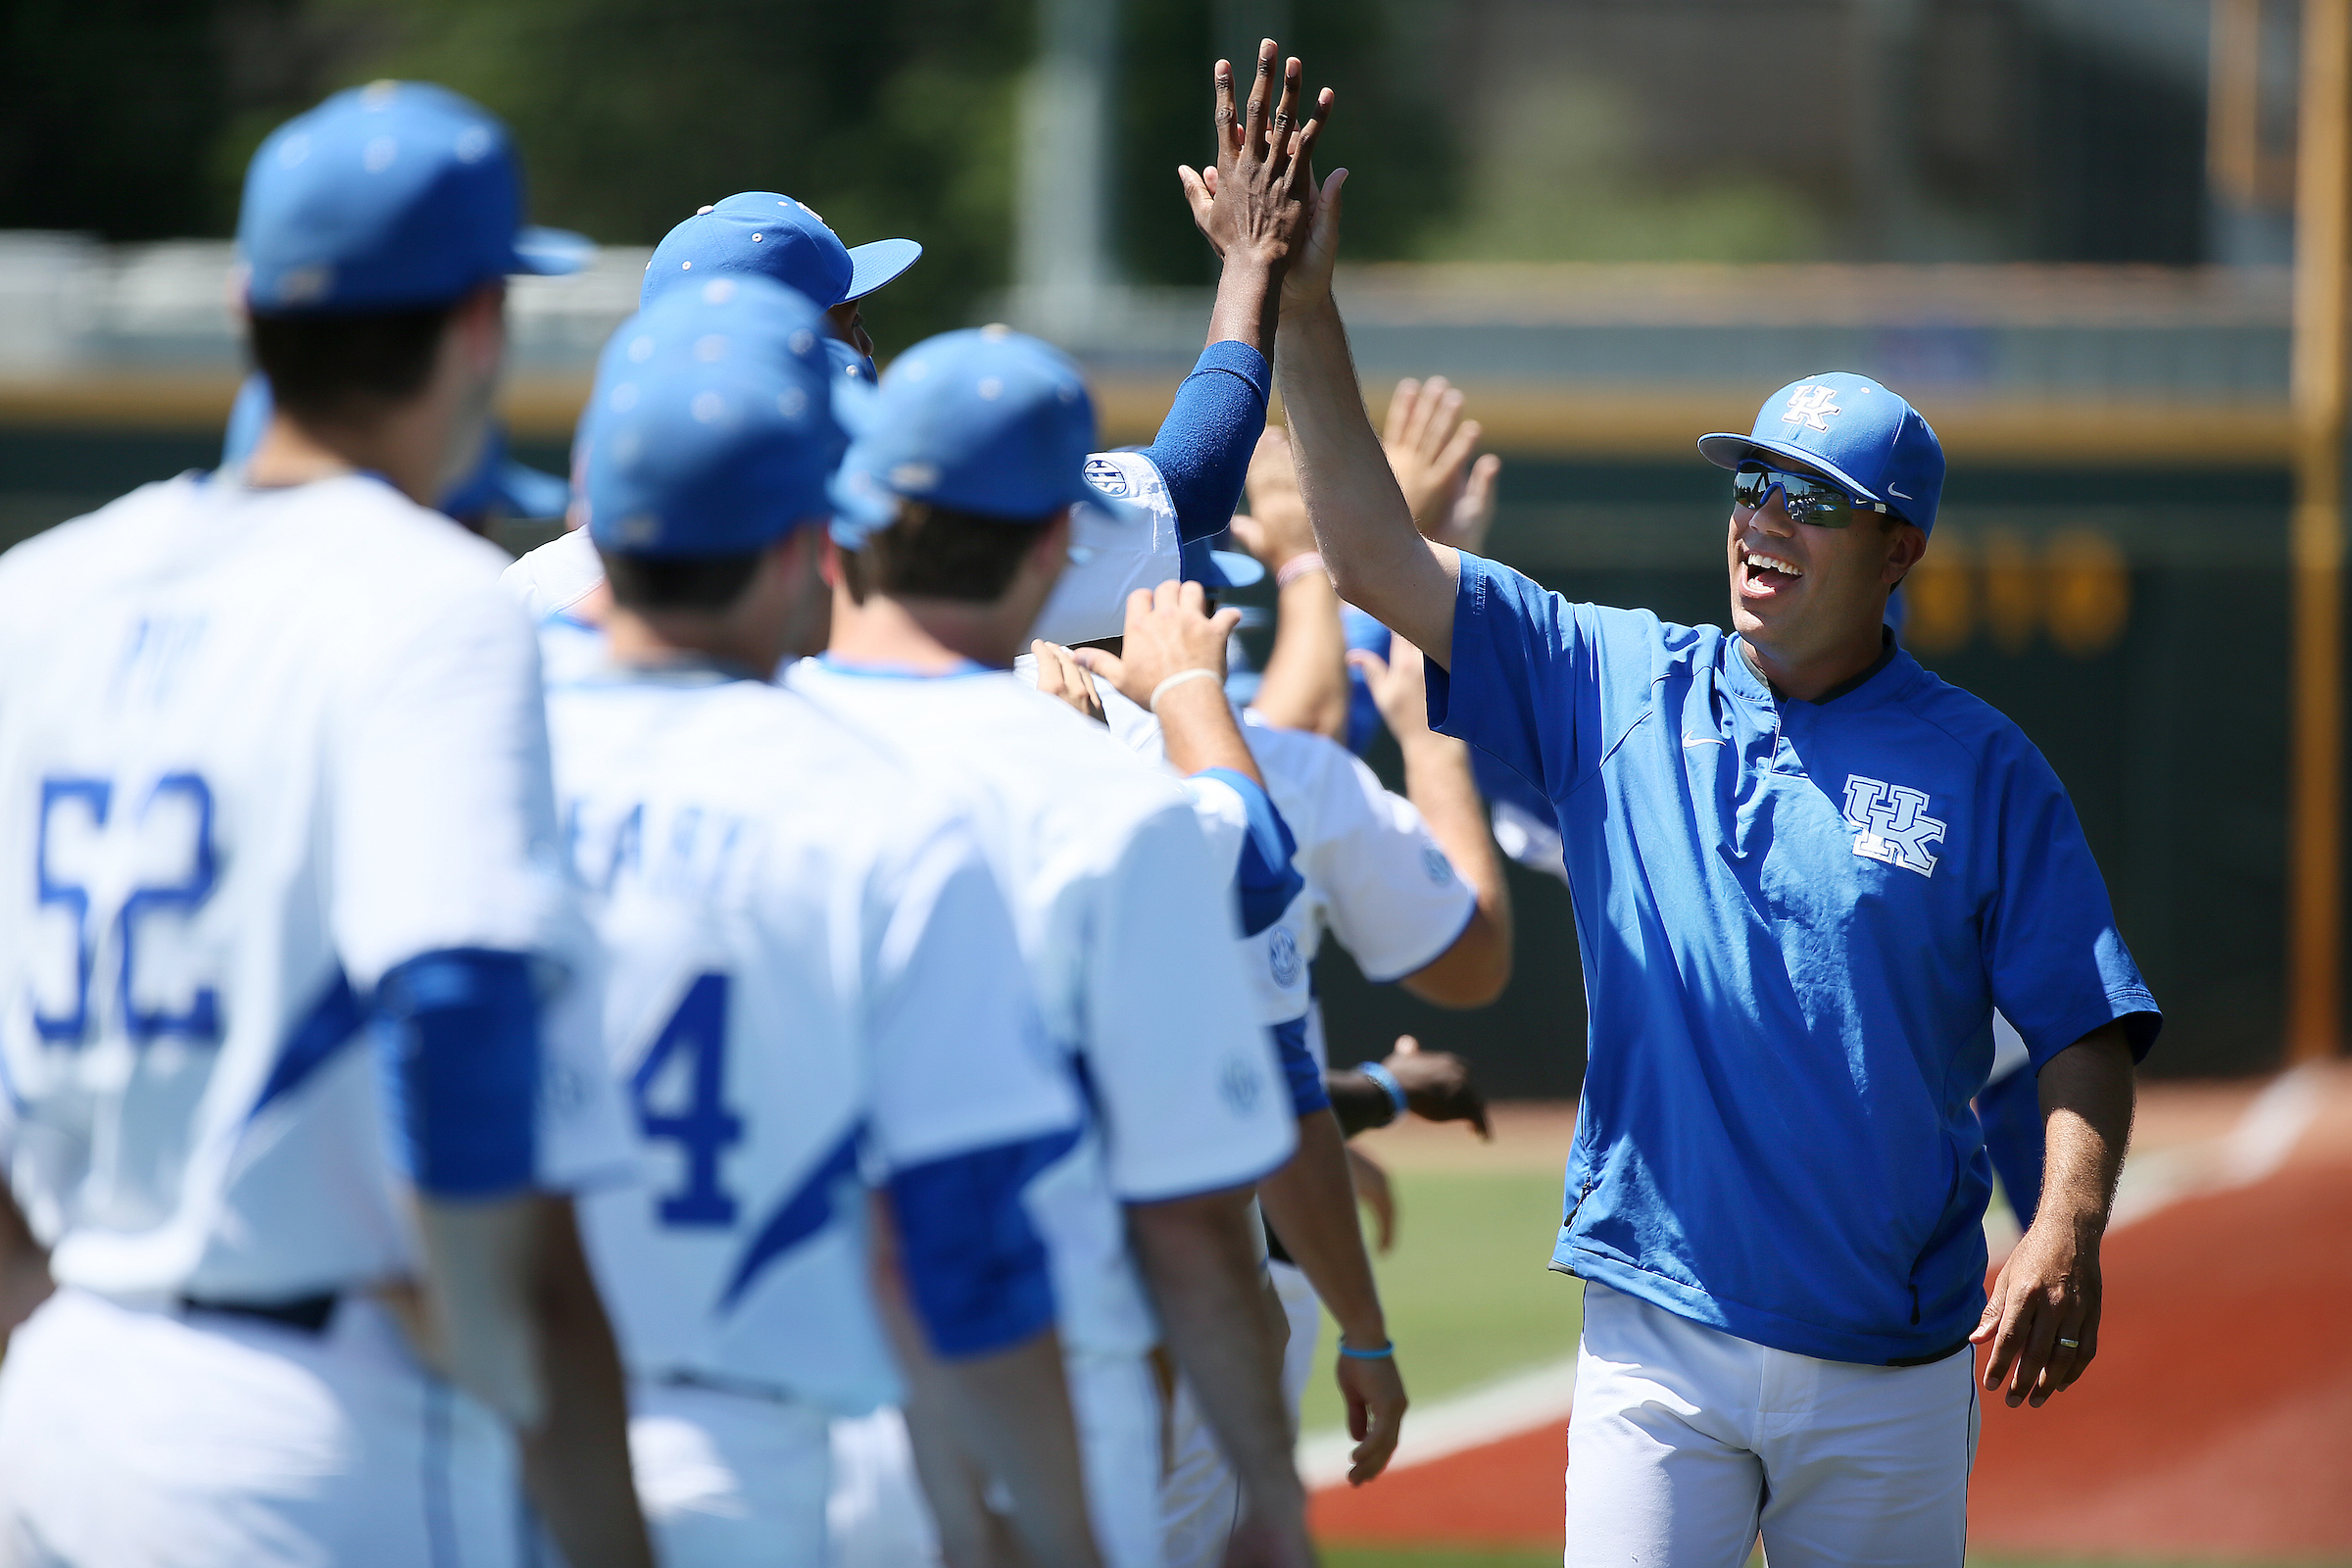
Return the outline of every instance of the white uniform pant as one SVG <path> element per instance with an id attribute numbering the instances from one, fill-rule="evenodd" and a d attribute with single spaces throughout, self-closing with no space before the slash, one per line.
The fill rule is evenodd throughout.
<path id="1" fill-rule="evenodd" d="M 512 1436 L 486 1407 L 420 1369 L 395 1323 L 366 1298 L 347 1297 L 319 1335 L 243 1316 L 140 1310 L 70 1288 L 53 1295 L 13 1337 L 0 1375 L 0 1564 L 141 1568 L 514 1568 L 525 1558 L 526 1525 Z"/>
<path id="2" fill-rule="evenodd" d="M 1073 1350 L 1064 1355 L 1091 1520 L 1105 1568 L 1161 1568 L 1157 1498 L 1161 1469 L 1161 1404 L 1149 1356 Z M 843 1464 L 829 1504 L 835 1568 L 879 1568 L 938 1561 L 936 1531 L 924 1501 L 902 1418 L 892 1410 L 858 1422 L 835 1423 L 833 1443 Z M 919 1525 L 909 1525 L 911 1511 L 920 1511 Z M 991 1501 L 1009 1505 L 1000 1494 Z"/>
<path id="3" fill-rule="evenodd" d="M 936 1568 L 942 1560 L 935 1523 L 918 1478 L 903 1414 L 891 1405 L 865 1416 L 834 1420 L 830 1435 L 834 1479 L 827 1507 L 832 1568 Z"/>
<path id="4" fill-rule="evenodd" d="M 832 1472 L 828 1413 L 805 1401 L 641 1379 L 632 1386 L 629 1444 L 636 1488 L 659 1559 L 667 1568 L 820 1568 L 826 1563 L 826 1506 Z"/>
<path id="5" fill-rule="evenodd" d="M 1166 1568 L 1217 1568 L 1242 1508 L 1238 1484 L 1187 1386 L 1180 1379 L 1171 1419 L 1170 1458 L 1159 1500 Z M 1320 1302 L 1302 1272 L 1291 1263 L 1268 1261 L 1269 1275 L 1290 1326 L 1282 1369 L 1282 1387 L 1291 1428 L 1296 1437 L 1304 1390 L 1314 1371 L 1321 1320 Z"/>
<path id="6" fill-rule="evenodd" d="M 1565 1568 L 1641 1563 L 1665 1568 L 1741 1568 L 1760 1531 L 1771 1568 L 1870 1564 L 1878 1568 L 1960 1568 L 1964 1556 L 1966 1489 L 1979 1432 L 1973 1355 L 1964 1349 L 1929 1365 L 1895 1368 L 1824 1360 L 1769 1348 L 1697 1324 L 1602 1285 L 1588 1283 L 1569 1443 Z"/>

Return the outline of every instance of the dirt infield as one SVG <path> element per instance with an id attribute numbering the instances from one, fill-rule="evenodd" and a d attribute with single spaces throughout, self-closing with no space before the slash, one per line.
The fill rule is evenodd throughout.
<path id="1" fill-rule="evenodd" d="M 2106 1306 L 2098 1361 L 2081 1385 L 2039 1411 L 1987 1405 L 1971 1499 L 1972 1546 L 2061 1555 L 2133 1554 L 2169 1558 L 2352 1557 L 2352 1068 L 2332 1068 L 2302 1080 L 2293 1121 L 2281 1125 L 2256 1085 L 2152 1088 L 2133 1157 L 2144 1160 L 2139 1216 L 2120 1226 L 2104 1248 Z M 1365 1489 L 1317 1492 L 1311 1515 L 1319 1538 L 1337 1543 L 1558 1545 L 1565 1438 L 1557 1425 L 1519 1433 L 1391 1475 Z"/>

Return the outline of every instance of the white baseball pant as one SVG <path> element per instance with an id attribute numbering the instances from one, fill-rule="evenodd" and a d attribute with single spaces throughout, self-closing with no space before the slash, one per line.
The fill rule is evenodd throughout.
<path id="1" fill-rule="evenodd" d="M 1600 1284 L 1588 1283 L 1569 1443 L 1564 1568 L 1613 1568 L 1631 1562 L 1685 1568 L 1741 1568 L 1760 1533 L 1771 1568 L 1960 1568 L 1964 1556 L 1967 1484 L 1979 1431 L 1973 1354 L 1965 1349 L 1928 1365 L 1898 1368 L 1824 1360 L 1766 1348 L 1685 1319 Z"/>
<path id="2" fill-rule="evenodd" d="M 392 1319 L 365 1297 L 345 1297 L 320 1334 L 252 1318 L 131 1308 L 75 1289 L 56 1293 L 12 1338 L 0 1376 L 0 1565 L 168 1568 L 316 1568 L 319 1565 L 518 1568 L 529 1547 L 512 1435 L 486 1407 L 421 1369 Z"/>
<path id="3" fill-rule="evenodd" d="M 632 1386 L 629 1444 L 636 1488 L 659 1560 L 668 1568 L 820 1568 L 827 1562 L 827 1497 L 832 1479 L 829 1414 L 806 1401 L 642 1379 Z"/>
<path id="4" fill-rule="evenodd" d="M 834 1477 L 827 1508 L 832 1552 L 830 1568 L 938 1568 L 942 1558 L 931 1509 L 920 1486 L 903 1414 L 897 1406 L 887 1406 L 861 1417 L 837 1419 L 830 1428 Z"/>

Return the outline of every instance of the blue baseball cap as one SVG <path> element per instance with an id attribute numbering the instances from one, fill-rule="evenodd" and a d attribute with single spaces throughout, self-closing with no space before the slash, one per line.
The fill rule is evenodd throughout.
<path id="1" fill-rule="evenodd" d="M 494 418 L 487 428 L 482 454 L 472 472 L 440 496 L 435 509 L 455 518 L 466 518 L 493 512 L 526 519 L 563 515 L 568 502 L 567 481 L 511 459 L 503 422 Z M 249 373 L 240 385 L 225 429 L 220 466 L 224 468 L 243 463 L 258 445 L 273 414 L 273 397 L 267 377 L 258 371 Z"/>
<path id="2" fill-rule="evenodd" d="M 509 133 L 496 117 L 454 92 L 430 83 L 382 81 L 337 94 L 272 131 L 255 154 L 246 175 L 236 240 L 249 308 L 266 314 L 345 313 L 447 304 L 486 281 L 513 273 L 561 274 L 578 270 L 593 255 L 593 245 L 576 233 L 522 225 L 523 180 Z"/>
<path id="3" fill-rule="evenodd" d="M 908 239 L 884 239 L 849 249 L 818 214 L 794 198 L 775 192 L 743 192 L 702 209 L 673 227 L 662 239 L 648 264 L 641 295 L 641 308 L 671 288 L 718 274 L 759 273 L 790 287 L 826 309 L 867 295 L 905 272 L 922 254 L 922 246 Z"/>
<path id="4" fill-rule="evenodd" d="M 1929 424 L 1905 400 L 1870 378 L 1849 372 L 1828 372 L 1791 383 L 1765 400 L 1749 436 L 1718 431 L 1699 438 L 1698 449 L 1711 463 L 1730 469 L 1751 459 L 1822 476 L 1849 490 L 1857 498 L 1884 504 L 1904 520 L 1932 532 L 1946 466 L 1940 444 Z"/>
<path id="5" fill-rule="evenodd" d="M 623 324 L 608 344 L 578 435 L 588 530 L 598 547 L 630 555 L 687 558 L 755 553 L 802 523 L 824 520 L 830 514 L 827 485 L 849 441 L 837 415 L 837 400 L 856 392 L 834 374 L 821 345 L 825 322 L 812 302 L 764 278 L 735 275 L 668 294 Z"/>
<path id="6" fill-rule="evenodd" d="M 855 419 L 856 436 L 833 486 L 835 539 L 846 548 L 858 548 L 869 531 L 892 524 L 903 499 L 1008 519 L 1043 519 L 1070 505 L 1090 504 L 1123 517 L 1134 512 L 1086 480 L 1085 469 L 1097 434 L 1094 406 L 1078 367 L 1067 355 L 1037 338 L 996 325 L 944 333 L 922 341 L 899 357 Z"/>

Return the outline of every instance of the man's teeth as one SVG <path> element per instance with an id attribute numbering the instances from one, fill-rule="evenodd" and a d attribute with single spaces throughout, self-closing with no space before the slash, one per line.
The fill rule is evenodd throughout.
<path id="1" fill-rule="evenodd" d="M 1744 564 L 1752 569 L 1778 571 L 1788 575 L 1798 577 L 1803 575 L 1802 569 L 1792 564 L 1751 552 L 1744 555 Z"/>

